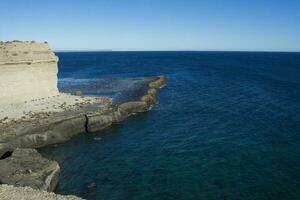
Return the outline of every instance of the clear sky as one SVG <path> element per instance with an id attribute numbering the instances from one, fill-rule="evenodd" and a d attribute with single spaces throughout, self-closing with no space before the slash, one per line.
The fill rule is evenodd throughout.
<path id="1" fill-rule="evenodd" d="M 99 50 L 103 49 L 120 50 L 237 50 L 260 51 L 300 51 L 300 0 L 0 0 L 0 40 L 25 40 L 48 41 L 54 50 Z"/>

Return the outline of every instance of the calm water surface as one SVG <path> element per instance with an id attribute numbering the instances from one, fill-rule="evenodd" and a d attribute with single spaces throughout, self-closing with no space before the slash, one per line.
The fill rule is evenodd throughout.
<path id="1" fill-rule="evenodd" d="M 104 94 L 117 97 L 126 84 L 130 86 L 135 77 L 145 77 L 163 74 L 168 78 L 168 85 L 159 92 L 159 104 L 149 113 L 136 115 L 121 123 L 96 134 L 81 134 L 64 144 L 40 149 L 44 155 L 59 162 L 62 169 L 60 180 L 56 192 L 62 194 L 74 194 L 87 199 L 105 199 L 109 200 L 130 199 L 164 199 L 300 199 L 300 53 L 194 52 L 91 52 L 87 53 L 58 53 L 60 60 L 60 90 L 67 90 L 68 86 L 63 82 L 93 81 L 103 81 L 108 86 L 112 80 L 116 81 Z M 90 189 L 85 187 L 91 182 L 95 182 L 97 187 Z"/>

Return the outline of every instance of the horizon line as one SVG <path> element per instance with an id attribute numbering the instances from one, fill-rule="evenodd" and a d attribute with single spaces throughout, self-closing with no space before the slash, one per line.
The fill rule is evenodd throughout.
<path id="1" fill-rule="evenodd" d="M 300 53 L 300 49 L 299 51 L 295 51 L 271 50 L 112 50 L 108 49 L 90 50 L 82 50 L 78 49 L 80 50 L 54 50 L 52 51 L 60 53 L 75 52 L 73 53 L 78 52 L 246 52 L 244 53 L 248 52 L 267 53 Z"/>

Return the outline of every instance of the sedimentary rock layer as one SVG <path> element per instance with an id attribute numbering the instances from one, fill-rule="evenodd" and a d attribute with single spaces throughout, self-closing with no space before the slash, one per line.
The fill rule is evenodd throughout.
<path id="1" fill-rule="evenodd" d="M 149 83 L 147 93 L 142 96 L 139 100 L 126 102 L 119 105 L 111 105 L 109 100 L 104 106 L 104 101 L 90 99 L 89 103 L 77 99 L 71 98 L 78 102 L 71 106 L 70 110 L 66 108 L 67 102 L 63 102 L 59 110 L 58 107 L 48 112 L 43 108 L 36 113 L 30 112 L 21 117 L 13 120 L 8 119 L 15 116 L 5 116 L 0 122 L 0 199 L 61 199 L 54 194 L 35 191 L 25 187 L 14 187 L 3 185 L 3 183 L 10 184 L 17 186 L 29 186 L 35 189 L 53 191 L 57 183 L 59 170 L 59 166 L 57 162 L 44 159 L 36 150 L 28 148 L 38 148 L 53 144 L 65 142 L 75 135 L 81 133 L 88 133 L 101 130 L 115 123 L 119 123 L 131 115 L 135 113 L 145 112 L 151 109 L 156 102 L 157 90 L 165 84 L 166 80 L 163 76 L 159 76 Z M 0 42 L 0 106 L 5 108 L 9 104 L 14 106 L 19 105 L 27 108 L 27 101 L 34 102 L 41 99 L 45 100 L 48 106 L 50 98 L 56 96 L 60 97 L 57 87 L 57 63 L 58 59 L 54 54 L 46 43 L 22 42 L 15 41 L 11 42 Z M 70 199 L 76 199 L 76 197 L 70 197 Z M 0 113 L 5 113 L 3 109 Z"/>
<path id="2" fill-rule="evenodd" d="M 2 130 L 0 141 L 0 157 L 4 158 L 0 163 L 1 169 L 5 169 L 0 174 L 0 182 L 19 186 L 29 186 L 33 188 L 38 188 L 44 190 L 52 191 L 56 186 L 58 177 L 59 167 L 55 161 L 51 162 L 43 159 L 34 149 L 18 149 L 21 148 L 38 148 L 57 143 L 65 142 L 75 135 L 81 133 L 87 133 L 99 131 L 115 123 L 119 123 L 131 115 L 135 113 L 145 112 L 151 109 L 156 102 L 157 89 L 161 87 L 166 83 L 166 79 L 162 75 L 149 83 L 147 93 L 141 97 L 139 101 L 133 101 L 122 103 L 121 105 L 113 106 L 106 110 L 98 110 L 99 105 L 95 104 L 84 107 L 79 111 L 67 112 L 63 112 L 41 121 L 15 124 Z M 29 169 L 25 167 L 29 165 L 34 166 Z M 7 195 L 7 191 L 5 191 L 4 195 Z M 17 191 L 17 188 L 11 188 Z M 16 174 L 16 171 L 21 172 Z M 12 153 L 12 156 L 8 155 Z"/>
<path id="3" fill-rule="evenodd" d="M 43 190 L 48 191 L 53 191 L 57 184 L 60 170 L 60 168 L 57 162 L 44 158 L 34 149 L 22 149 L 16 148 L 12 154 L 7 157 L 0 160 L 0 182 L 3 184 L 8 184 L 18 186 L 30 186 L 31 188 Z"/>
<path id="4" fill-rule="evenodd" d="M 138 101 L 127 102 L 117 106 L 113 106 L 105 111 L 99 109 L 99 105 L 96 104 L 83 107 L 78 111 L 71 111 L 58 113 L 48 118 L 37 121 L 32 121 L 13 124 L 0 130 L 0 157 L 7 152 L 12 151 L 17 148 L 38 148 L 53 144 L 65 142 L 75 135 L 80 133 L 87 132 L 87 133 L 101 130 L 115 123 L 118 123 L 122 121 L 132 114 L 147 111 L 156 103 L 156 97 L 157 89 L 165 84 L 166 80 L 164 77 L 158 77 L 149 84 L 148 92 Z"/>
<path id="5" fill-rule="evenodd" d="M 57 77 L 58 69 L 57 65 L 58 59 L 49 47 L 47 43 L 23 42 L 13 41 L 15 42 L 0 42 L 0 104 L 22 103 L 29 100 L 58 95 L 57 82 Z"/>

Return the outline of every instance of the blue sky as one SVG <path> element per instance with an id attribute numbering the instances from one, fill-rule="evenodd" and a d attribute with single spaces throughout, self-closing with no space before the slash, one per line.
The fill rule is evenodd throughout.
<path id="1" fill-rule="evenodd" d="M 300 0 L 166 0 L 0 0 L 0 40 L 25 40 L 48 41 L 54 50 L 99 50 L 103 49 L 120 50 L 235 50 L 258 51 L 300 51 Z"/>

